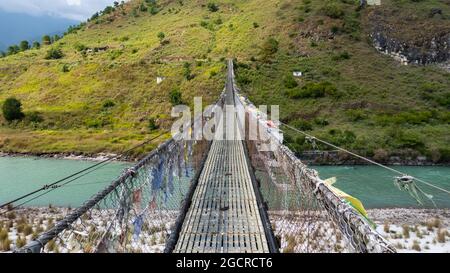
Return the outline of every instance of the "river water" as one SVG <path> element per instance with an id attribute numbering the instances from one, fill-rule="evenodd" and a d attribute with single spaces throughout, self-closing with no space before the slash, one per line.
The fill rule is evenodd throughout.
<path id="1" fill-rule="evenodd" d="M 360 199 L 367 208 L 408 207 L 420 207 L 415 200 L 406 193 L 398 190 L 393 183 L 395 174 L 375 166 L 314 166 L 323 179 L 336 177 L 338 182 L 334 186 Z M 58 159 L 52 159 L 12 157 L 0 157 L 0 204 L 11 200 L 94 164 L 95 162 Z M 130 164 L 114 162 L 62 188 L 56 190 L 26 204 L 30 206 L 46 206 L 50 204 L 58 206 L 70 206 L 75 207 L 81 204 L 88 198 L 106 186 L 124 170 Z M 446 189 L 450 189 L 450 167 L 413 167 L 399 166 L 395 168 L 410 175 L 418 177 Z M 445 208 L 450 208 L 450 196 L 425 185 L 418 184 L 424 191 L 433 195 L 433 199 L 438 207 Z M 432 207 L 432 202 L 426 202 L 425 207 Z"/>

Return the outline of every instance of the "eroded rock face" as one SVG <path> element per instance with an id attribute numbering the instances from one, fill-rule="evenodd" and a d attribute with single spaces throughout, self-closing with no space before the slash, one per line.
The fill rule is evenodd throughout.
<path id="1" fill-rule="evenodd" d="M 384 53 L 389 54 L 403 63 L 407 64 L 411 63 L 424 65 L 434 63 L 443 63 L 450 60 L 450 33 L 446 32 L 437 33 L 429 39 L 421 39 L 414 41 L 405 41 L 394 37 L 388 32 L 378 26 L 370 35 L 373 44 L 375 48 Z"/>
<path id="2" fill-rule="evenodd" d="M 412 15 L 405 15 L 398 11 L 374 10 L 368 15 L 368 21 L 370 32 L 370 38 L 374 47 L 381 52 L 390 55 L 404 64 L 415 64 L 424 65 L 436 63 L 445 63 L 450 61 L 450 25 L 449 20 L 445 19 L 427 18 L 422 18 Z"/>

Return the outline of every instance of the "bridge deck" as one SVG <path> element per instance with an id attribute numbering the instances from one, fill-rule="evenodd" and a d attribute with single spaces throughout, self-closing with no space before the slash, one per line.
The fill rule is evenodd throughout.
<path id="1" fill-rule="evenodd" d="M 193 202 L 188 212 L 180 234 L 178 242 L 175 248 L 175 252 L 214 253 L 262 253 L 269 252 L 268 245 L 258 209 L 252 182 L 244 152 L 242 141 L 234 141 L 220 140 L 213 143 L 193 198 Z"/>

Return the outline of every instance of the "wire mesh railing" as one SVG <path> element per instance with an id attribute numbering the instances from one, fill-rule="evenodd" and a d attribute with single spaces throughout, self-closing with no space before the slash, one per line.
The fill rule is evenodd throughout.
<path id="1" fill-rule="evenodd" d="M 261 112 L 246 98 L 237 93 L 238 110 L 245 111 L 246 118 L 244 122 L 258 124 L 257 137 L 249 137 L 249 126 L 245 125 L 249 154 L 255 174 L 259 182 L 261 192 L 265 200 L 273 230 L 279 241 L 280 252 L 310 253 L 321 252 L 396 252 L 395 248 L 380 235 L 375 230 L 371 224 L 353 207 L 345 200 L 337 195 L 326 182 L 320 179 L 317 172 L 309 168 L 298 159 L 291 150 L 282 143 L 278 126 L 267 119 L 267 115 Z"/>
<path id="2" fill-rule="evenodd" d="M 66 217 L 54 225 L 54 227 L 43 233 L 38 238 L 19 250 L 19 252 L 79 252 L 83 253 L 100 252 L 162 252 L 166 241 L 184 200 L 188 192 L 196 171 L 202 163 L 202 159 L 208 151 L 208 142 L 204 141 L 180 140 L 171 139 L 160 146 L 135 166 L 127 170 L 115 181 L 108 187 L 96 195 L 79 208 L 67 213 Z"/>
<path id="3" fill-rule="evenodd" d="M 64 211 L 64 216 L 55 224 L 47 225 L 48 229 L 32 241 L 15 252 L 22 252 L 107 253 L 113 252 L 142 253 L 154 253 L 163 252 L 172 231 L 176 228 L 176 224 L 194 188 L 193 184 L 201 169 L 212 141 L 202 140 L 187 140 L 179 135 L 162 144 L 133 167 L 126 170 L 122 175 L 106 188 L 94 196 L 77 209 Z M 224 101 L 223 93 L 216 105 L 221 106 Z M 194 118 L 205 120 L 204 116 Z"/>

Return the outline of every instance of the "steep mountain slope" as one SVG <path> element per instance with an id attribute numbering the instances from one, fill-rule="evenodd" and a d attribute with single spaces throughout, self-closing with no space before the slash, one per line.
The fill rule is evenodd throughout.
<path id="1" fill-rule="evenodd" d="M 359 10 L 356 1 L 285 0 L 281 1 L 253 0 L 233 0 L 214 1 L 215 5 L 205 0 L 181 1 L 146 1 L 136 0 L 92 20 L 85 26 L 52 45 L 0 59 L 0 102 L 13 95 L 21 100 L 27 117 L 23 121 L 10 123 L 3 121 L 0 130 L 0 150 L 6 152 L 26 152 L 39 153 L 72 152 L 88 154 L 102 152 L 119 152 L 163 130 L 171 128 L 170 110 L 178 89 L 185 103 L 191 104 L 193 96 L 203 96 L 204 102 L 213 103 L 223 88 L 225 57 L 236 58 L 238 81 L 242 88 L 256 104 L 280 104 L 283 121 L 348 148 L 384 160 L 394 155 L 409 157 L 425 155 L 437 162 L 448 161 L 450 156 L 448 100 L 450 83 L 449 73 L 436 65 L 424 66 L 403 66 L 395 60 L 378 52 L 369 40 L 370 28 L 364 21 L 377 6 Z M 298 153 L 309 148 L 300 136 L 288 134 L 287 140 Z M 49 48 L 60 49 L 64 56 L 56 60 L 45 60 Z M 292 71 L 303 71 L 304 77 L 292 78 Z M 166 77 L 162 84 L 157 84 L 156 77 Z M 156 130 L 151 121 L 155 121 L 161 128 Z M 445 5 L 443 1 L 432 1 L 437 5 Z M 153 148 L 149 146 L 138 153 Z"/>

